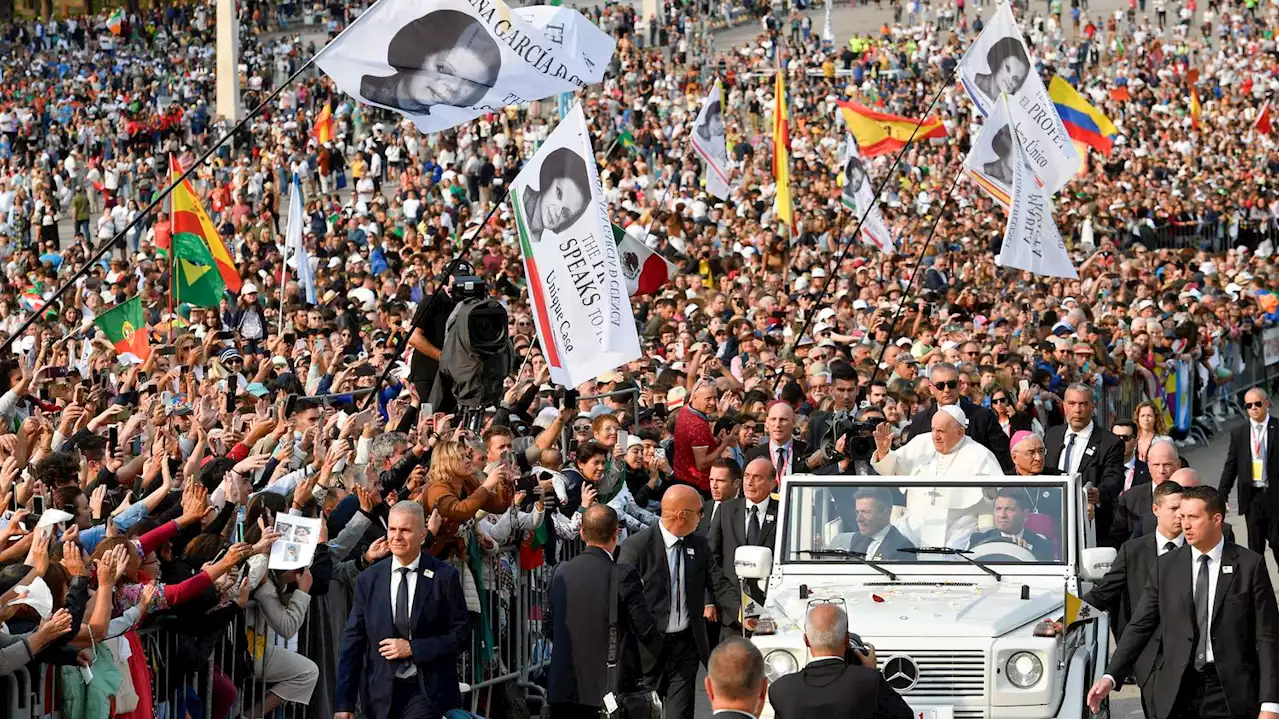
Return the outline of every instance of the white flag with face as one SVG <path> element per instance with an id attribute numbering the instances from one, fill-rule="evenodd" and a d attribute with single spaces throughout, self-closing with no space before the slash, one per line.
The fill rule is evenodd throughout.
<path id="1" fill-rule="evenodd" d="M 588 84 L 600 83 L 616 49 L 616 40 L 591 22 L 577 10 L 567 6 L 534 5 L 516 8 L 513 12 L 542 31 L 551 42 L 563 49 L 566 55 L 579 58 L 591 73 L 585 78 Z"/>
<path id="2" fill-rule="evenodd" d="M 731 186 L 729 175 L 730 168 L 728 155 L 723 108 L 724 104 L 721 84 L 717 79 L 705 100 L 692 128 L 691 141 L 695 150 L 705 163 L 706 188 L 709 193 L 720 199 L 728 199 Z"/>
<path id="3" fill-rule="evenodd" d="M 862 221 L 861 238 L 863 242 L 874 247 L 887 254 L 894 253 L 894 244 L 876 201 L 876 195 L 865 165 L 861 157 L 856 140 L 851 132 L 846 132 L 846 141 L 841 163 L 844 182 L 841 193 L 841 204 L 853 212 L 855 222 L 866 214 Z"/>
<path id="4" fill-rule="evenodd" d="M 537 332 L 554 382 L 570 388 L 641 357 L 641 348 L 622 265 L 609 219 L 582 106 L 576 103 L 512 183 L 509 198 L 517 226 Z"/>
<path id="5" fill-rule="evenodd" d="M 1059 155 L 1052 151 L 1052 138 L 1019 107 L 1008 101 L 1008 95 L 1002 95 L 984 122 L 981 133 L 971 147 L 965 162 L 966 175 L 1006 209 L 1010 206 L 1015 155 L 1013 144 L 1014 130 L 1016 129 L 1029 169 L 1051 197 L 1069 182 L 1077 168 L 1066 168 Z"/>
<path id="6" fill-rule="evenodd" d="M 1035 180 L 1019 143 L 1015 141 L 1012 148 L 1016 156 L 1012 172 L 1012 200 L 1006 230 L 996 262 L 1000 266 L 1017 268 L 1042 276 L 1077 279 L 1078 275 L 1052 216 L 1052 203 L 1044 189 Z"/>
<path id="7" fill-rule="evenodd" d="M 834 43 L 834 34 L 832 29 L 831 12 L 831 0 L 826 0 L 824 15 L 824 24 L 822 34 L 822 40 L 826 43 Z"/>
<path id="8" fill-rule="evenodd" d="M 967 94 L 985 116 L 991 116 L 1002 92 L 1009 96 L 1011 105 L 1025 112 L 1027 121 L 1040 127 L 1040 132 L 1023 134 L 1023 147 L 1032 158 L 1042 157 L 1046 165 L 1053 165 L 1043 172 L 1056 180 L 1065 176 L 1062 185 L 1073 176 L 1080 163 L 1079 153 L 1072 142 L 1043 82 L 1040 77 L 1008 4 L 1000 3 L 990 22 L 962 57 L 958 69 L 958 75 Z M 1057 193 L 1060 185 L 1050 193 Z"/>
<path id="9" fill-rule="evenodd" d="M 391 109 L 410 118 L 421 132 L 434 134 L 490 112 L 586 87 L 602 72 L 583 59 L 588 42 L 576 53 L 549 39 L 543 31 L 507 7 L 502 0 L 379 0 L 316 56 L 316 63 L 344 92 L 368 104 Z"/>

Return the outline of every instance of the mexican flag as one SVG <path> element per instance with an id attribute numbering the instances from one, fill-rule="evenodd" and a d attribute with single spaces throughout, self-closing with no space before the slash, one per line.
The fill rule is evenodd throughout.
<path id="1" fill-rule="evenodd" d="M 629 235 L 615 223 L 612 228 L 629 296 L 652 294 L 665 285 L 676 272 L 676 266 L 663 257 Z"/>
<path id="2" fill-rule="evenodd" d="M 133 363 L 142 363 L 150 356 L 151 350 L 149 345 L 140 297 L 136 296 L 98 315 L 94 320 L 94 324 L 104 332 L 119 354 L 122 361 Z"/>
<path id="3" fill-rule="evenodd" d="M 208 248 L 199 236 L 186 232 L 176 232 L 172 237 L 174 261 L 173 286 L 175 304 L 184 302 L 198 307 L 218 308 L 227 287 L 218 271 L 216 263 Z"/>

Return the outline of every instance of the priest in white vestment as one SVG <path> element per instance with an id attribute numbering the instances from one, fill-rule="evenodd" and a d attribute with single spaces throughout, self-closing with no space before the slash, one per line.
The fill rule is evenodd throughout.
<path id="1" fill-rule="evenodd" d="M 876 428 L 877 449 L 871 464 L 880 475 L 949 478 L 1004 475 L 1001 465 L 991 451 L 966 435 L 967 417 L 958 405 L 941 406 L 932 419 L 930 434 L 917 436 L 897 450 L 890 450 L 891 436 L 885 423 Z M 991 501 L 981 487 L 910 487 L 905 490 L 907 509 L 895 526 L 918 547 L 946 546 L 967 549 L 969 536 L 978 529 L 978 516 L 990 508 Z"/>

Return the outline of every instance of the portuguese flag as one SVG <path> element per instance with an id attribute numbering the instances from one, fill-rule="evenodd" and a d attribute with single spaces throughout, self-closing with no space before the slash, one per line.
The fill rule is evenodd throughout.
<path id="1" fill-rule="evenodd" d="M 198 196 L 189 180 L 184 180 L 171 194 L 170 232 L 175 244 L 177 236 L 188 233 L 205 245 L 226 288 L 234 293 L 239 293 L 242 282 L 235 265 L 214 224 L 202 205 Z M 170 156 L 171 179 L 175 180 L 183 174 L 175 158 Z M 184 295 L 183 301 L 189 301 Z"/>
<path id="2" fill-rule="evenodd" d="M 173 288 L 175 304 L 184 302 L 198 307 L 218 308 L 222 297 L 227 287 L 219 273 L 216 261 L 200 237 L 188 232 L 178 232 L 173 235 L 172 240 L 174 261 L 173 268 Z"/>
<path id="3" fill-rule="evenodd" d="M 151 350 L 148 340 L 140 297 L 136 295 L 130 299 L 98 315 L 94 320 L 94 324 L 101 329 L 112 343 L 123 362 L 142 363 L 150 356 Z"/>

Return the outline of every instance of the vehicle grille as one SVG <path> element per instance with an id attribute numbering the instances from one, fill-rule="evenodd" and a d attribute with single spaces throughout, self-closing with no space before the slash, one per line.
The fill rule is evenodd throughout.
<path id="1" fill-rule="evenodd" d="M 919 681 L 903 696 L 909 701 L 936 698 L 940 700 L 958 697 L 985 697 L 986 656 L 983 650 L 928 650 L 924 649 L 898 650 L 876 647 L 876 652 L 882 671 L 885 660 L 896 654 L 909 655 L 919 666 Z M 965 713 L 973 710 L 956 707 L 956 719 L 984 716 L 985 712 L 974 714 Z"/>
<path id="2" fill-rule="evenodd" d="M 953 710 L 953 719 L 986 719 L 988 715 L 986 708 L 969 708 L 955 707 Z"/>

